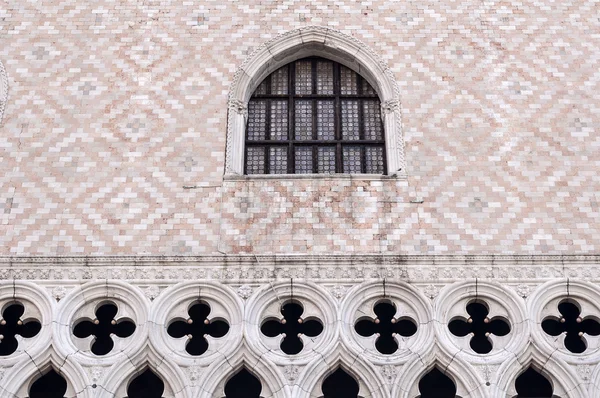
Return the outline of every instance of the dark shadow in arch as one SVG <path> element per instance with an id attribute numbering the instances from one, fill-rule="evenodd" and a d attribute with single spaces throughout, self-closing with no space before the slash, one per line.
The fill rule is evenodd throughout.
<path id="1" fill-rule="evenodd" d="M 261 398 L 260 394 L 262 390 L 262 386 L 260 380 L 250 373 L 246 368 L 243 368 L 227 381 L 224 390 L 226 396 L 222 398 Z"/>
<path id="2" fill-rule="evenodd" d="M 128 387 L 127 392 L 128 396 L 125 398 L 161 398 L 164 391 L 164 382 L 151 370 L 148 367 L 144 372 L 140 374 L 132 380 Z"/>
<path id="3" fill-rule="evenodd" d="M 67 390 L 67 383 L 65 379 L 52 368 L 48 372 L 34 382 L 31 386 L 29 392 L 29 398 L 63 398 Z"/>
<path id="4" fill-rule="evenodd" d="M 358 398 L 359 388 L 358 382 L 341 368 L 339 368 L 323 381 L 322 388 L 323 396 L 320 398 Z"/>
<path id="5" fill-rule="evenodd" d="M 461 398 L 456 393 L 456 386 L 453 381 L 436 367 L 435 367 L 422 377 L 419 382 L 419 391 L 421 394 L 416 398 Z"/>
<path id="6" fill-rule="evenodd" d="M 515 382 L 515 387 L 518 395 L 517 395 L 512 398 L 561 398 L 558 396 L 553 394 L 553 387 L 549 380 L 536 370 L 530 366 L 522 374 L 518 376 Z"/>

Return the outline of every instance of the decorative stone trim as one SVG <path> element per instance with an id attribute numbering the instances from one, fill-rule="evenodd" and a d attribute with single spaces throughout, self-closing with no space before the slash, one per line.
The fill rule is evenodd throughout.
<path id="1" fill-rule="evenodd" d="M 70 390 L 83 397 L 125 396 L 127 383 L 148 367 L 165 382 L 165 397 L 222 397 L 225 382 L 244 365 L 261 380 L 264 397 L 300 397 L 319 396 L 323 380 L 339 366 L 358 380 L 361 397 L 414 398 L 418 393 L 418 381 L 435 366 L 453 380 L 461 397 L 502 398 L 515 396 L 514 380 L 529 365 L 536 367 L 554 385 L 554 393 L 564 398 L 596 397 L 600 392 L 600 358 L 595 350 L 583 355 L 557 350 L 540 331 L 538 320 L 547 315 L 549 302 L 558 298 L 575 297 L 579 300 L 596 300 L 597 287 L 579 280 L 561 279 L 538 285 L 527 299 L 519 296 L 513 287 L 505 283 L 470 281 L 449 283 L 432 300 L 407 282 L 382 280 L 351 284 L 342 300 L 335 299 L 331 292 L 332 285 L 298 280 L 254 285 L 246 301 L 238 297 L 234 283 L 188 281 L 181 283 L 162 281 L 168 288 L 152 302 L 140 292 L 141 281 L 128 282 L 109 280 L 80 283 L 55 305 L 49 293 L 57 284 L 47 281 L 38 282 L 0 281 L 0 300 L 32 301 L 38 304 L 35 316 L 42 320 L 43 326 L 39 335 L 30 340 L 26 354 L 17 352 L 4 358 L 0 367 L 0 375 L 4 374 L 0 397 L 27 396 L 27 387 L 38 372 L 51 366 L 68 380 Z M 74 349 L 70 334 L 77 311 L 93 308 L 106 299 L 128 307 L 129 317 L 137 322 L 135 341 L 126 346 L 116 347 L 117 354 L 100 357 Z M 487 355 L 468 354 L 457 342 L 458 338 L 447 333 L 448 317 L 453 316 L 451 309 L 474 296 L 490 303 L 490 312 L 499 313 L 512 322 L 511 337 Z M 307 315 L 313 315 L 323 321 L 324 330 L 313 342 L 306 342 L 304 351 L 296 355 L 285 355 L 264 342 L 259 330 L 264 319 L 277 311 L 293 294 L 293 299 L 303 304 Z M 215 348 L 199 356 L 191 356 L 165 332 L 168 320 L 186 313 L 188 302 L 199 299 L 211 304 L 211 319 L 227 319 L 231 328 L 221 342 L 211 341 Z M 372 317 L 372 305 L 380 299 L 395 302 L 399 314 L 407 314 L 418 322 L 418 333 L 404 341 L 399 336 L 399 350 L 393 354 L 380 354 L 357 336 L 351 326 L 362 316 Z M 584 310 L 588 316 L 598 316 L 600 308 L 589 306 Z"/>
<path id="2" fill-rule="evenodd" d="M 105 365 L 113 363 L 123 357 L 123 354 L 129 357 L 140 351 L 148 334 L 148 301 L 139 288 L 130 285 L 119 281 L 114 281 L 109 285 L 104 281 L 93 281 L 70 292 L 65 298 L 60 301 L 53 327 L 53 332 L 57 350 L 60 354 L 75 358 L 83 365 Z M 114 347 L 108 355 L 100 356 L 94 355 L 90 350 L 92 335 L 86 339 L 79 339 L 73 335 L 73 328 L 77 320 L 84 318 L 93 318 L 98 307 L 107 302 L 115 303 L 119 310 L 119 317 L 127 318 L 137 324 L 133 335 L 125 339 L 114 339 Z"/>
<path id="3" fill-rule="evenodd" d="M 585 340 L 588 348 L 582 354 L 573 354 L 566 349 L 564 342 L 565 338 L 564 334 L 554 337 L 547 334 L 542 330 L 541 325 L 544 318 L 558 315 L 557 305 L 561 302 L 567 300 L 571 300 L 581 307 L 581 317 L 589 316 L 595 319 L 600 319 L 600 289 L 598 285 L 577 280 L 568 279 L 550 281 L 540 286 L 531 296 L 528 302 L 529 306 L 528 312 L 536 315 L 532 323 L 532 332 L 539 343 L 539 347 L 545 354 L 559 357 L 565 361 L 573 364 L 592 363 L 600 362 L 600 336 L 585 335 Z"/>
<path id="4" fill-rule="evenodd" d="M 321 56 L 342 64 L 354 70 L 367 80 L 377 92 L 384 107 L 383 118 L 385 134 L 388 174 L 398 177 L 406 177 L 406 167 L 400 105 L 400 93 L 393 73 L 382 59 L 369 47 L 358 39 L 331 28 L 320 26 L 308 26 L 286 32 L 260 45 L 244 61 L 234 76 L 229 95 L 226 155 L 226 175 L 243 175 L 244 139 L 247 115 L 246 108 L 251 95 L 264 78 L 282 66 L 301 58 L 309 56 Z"/>
<path id="5" fill-rule="evenodd" d="M 546 256 L 410 256 L 388 255 L 326 256 L 302 255 L 225 255 L 221 256 L 167 256 L 129 257 L 125 256 L 73 257 L 0 257 L 0 280 L 23 280 L 60 281 L 63 286 L 82 281 L 113 279 L 150 282 L 164 285 L 186 280 L 214 280 L 229 284 L 249 284 L 301 278 L 324 283 L 354 283 L 366 280 L 402 280 L 418 285 L 429 285 L 427 295 L 435 295 L 436 285 L 469 279 L 500 281 L 516 287 L 520 296 L 527 296 L 534 285 L 558 278 L 574 278 L 600 283 L 600 255 Z M 61 295 L 62 288 L 52 293 Z"/>
<path id="6" fill-rule="evenodd" d="M 5 108 L 8 101 L 8 79 L 7 72 L 1 60 L 0 62 L 0 125 L 2 124 Z"/>

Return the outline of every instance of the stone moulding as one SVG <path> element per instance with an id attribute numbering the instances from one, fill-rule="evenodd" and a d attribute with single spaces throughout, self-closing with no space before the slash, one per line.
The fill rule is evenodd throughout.
<path id="1" fill-rule="evenodd" d="M 2 123 L 5 109 L 8 99 L 8 78 L 5 67 L 0 60 L 0 126 Z"/>
<path id="2" fill-rule="evenodd" d="M 247 105 L 251 95 L 264 78 L 279 68 L 295 60 L 309 56 L 319 56 L 330 59 L 351 68 L 365 78 L 376 89 L 381 101 L 386 143 L 387 167 L 389 175 L 402 178 L 406 178 L 406 163 L 404 153 L 404 139 L 402 130 L 400 92 L 393 73 L 380 56 L 358 39 L 331 28 L 319 26 L 308 26 L 283 33 L 257 47 L 246 59 L 234 75 L 229 95 L 228 106 L 226 161 L 225 176 L 243 175 L 244 143 L 245 128 L 247 119 Z"/>
<path id="3" fill-rule="evenodd" d="M 395 279 L 418 283 L 444 283 L 466 279 L 499 280 L 510 282 L 540 282 L 560 278 L 577 278 L 590 281 L 600 282 L 600 255 L 556 255 L 524 256 L 506 255 L 458 256 L 341 255 L 325 256 L 303 255 L 224 255 L 217 256 L 144 256 L 0 257 L 0 280 L 20 279 L 27 280 L 49 280 L 60 281 L 106 279 L 169 281 L 196 279 L 201 280 L 217 280 L 227 283 L 255 282 L 291 279 L 303 279 L 326 282 L 358 282 L 368 279 Z M 527 294 L 525 287 L 520 294 Z"/>

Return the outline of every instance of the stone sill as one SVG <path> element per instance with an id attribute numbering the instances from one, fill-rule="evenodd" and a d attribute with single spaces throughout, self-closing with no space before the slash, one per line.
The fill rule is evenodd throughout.
<path id="1" fill-rule="evenodd" d="M 247 182 L 267 180 L 322 180 L 343 181 L 347 180 L 358 181 L 403 181 L 407 180 L 407 176 L 398 174 L 387 175 L 375 174 L 349 174 L 338 173 L 334 174 L 279 174 L 251 175 L 229 174 L 224 175 L 224 181 L 232 181 Z"/>

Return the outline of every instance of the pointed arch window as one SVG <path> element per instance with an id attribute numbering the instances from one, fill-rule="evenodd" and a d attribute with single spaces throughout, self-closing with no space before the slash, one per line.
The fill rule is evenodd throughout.
<path id="1" fill-rule="evenodd" d="M 386 174 L 386 147 L 380 100 L 372 86 L 356 72 L 334 61 L 317 57 L 311 57 L 294 61 L 278 69 L 265 78 L 252 95 L 248 105 L 248 117 L 245 135 L 245 151 L 244 174 L 330 174 L 337 173 L 360 174 Z"/>

